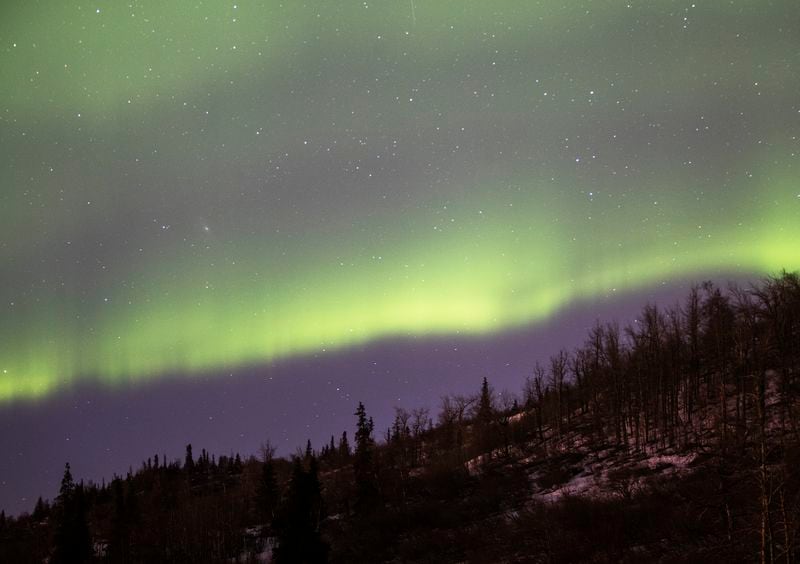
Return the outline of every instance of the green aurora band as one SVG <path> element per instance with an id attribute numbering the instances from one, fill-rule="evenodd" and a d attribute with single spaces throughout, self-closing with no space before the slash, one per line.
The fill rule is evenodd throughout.
<path id="1" fill-rule="evenodd" d="M 463 334 L 485 335 L 546 320 L 568 305 L 671 281 L 723 273 L 764 274 L 800 268 L 800 173 L 798 169 L 798 32 L 771 33 L 793 9 L 792 2 L 710 2 L 690 10 L 691 3 L 648 2 L 630 9 L 620 2 L 414 2 L 406 3 L 138 3 L 122 6 L 63 1 L 47 7 L 22 1 L 6 7 L 0 25 L 0 165 L 0 252 L 3 282 L 0 327 L 0 403 L 46 397 L 82 380 L 116 386 L 176 374 L 197 375 L 396 337 Z M 364 147 L 377 140 L 383 159 L 405 150 L 395 170 L 382 169 Z M 682 21 L 706 30 L 689 36 Z"/>

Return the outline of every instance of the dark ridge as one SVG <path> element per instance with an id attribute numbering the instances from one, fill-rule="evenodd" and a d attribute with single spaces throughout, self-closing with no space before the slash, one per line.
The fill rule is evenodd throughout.
<path id="1" fill-rule="evenodd" d="M 708 282 L 693 288 L 680 307 L 661 309 L 648 304 L 630 326 L 597 323 L 580 348 L 555 354 L 546 366 L 535 365 L 520 394 L 495 394 L 488 379 L 476 383 L 476 394 L 442 396 L 436 418 L 426 409 L 397 409 L 393 426 L 376 430 L 364 404 L 355 405 L 356 434 L 336 433 L 323 445 L 308 443 L 292 457 L 278 458 L 268 440 L 258 456 L 196 452 L 188 444 L 182 461 L 156 454 L 128 473 L 101 484 L 76 482 L 67 463 L 57 499 L 37 501 L 32 513 L 12 518 L 0 512 L 0 561 L 5 562 L 406 562 L 796 562 L 800 529 L 800 401 L 800 276 L 785 272 L 753 287 L 721 289 Z"/>

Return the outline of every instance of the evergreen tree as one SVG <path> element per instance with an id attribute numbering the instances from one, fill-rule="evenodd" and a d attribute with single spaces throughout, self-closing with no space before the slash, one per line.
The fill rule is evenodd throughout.
<path id="1" fill-rule="evenodd" d="M 77 562 L 82 562 L 90 559 L 93 555 L 93 550 L 87 515 L 88 510 L 85 489 L 82 482 L 75 488 L 74 511 L 73 516 L 74 528 L 73 533 L 76 550 Z"/>
<path id="2" fill-rule="evenodd" d="M 308 493 L 311 503 L 311 522 L 315 530 L 319 530 L 320 523 L 324 517 L 324 505 L 322 495 L 322 491 L 318 473 L 318 465 L 316 457 L 312 456 L 308 464 L 307 483 Z"/>
<path id="3" fill-rule="evenodd" d="M 192 452 L 192 447 L 191 443 L 186 445 L 186 450 L 184 466 L 184 471 L 191 472 L 194 468 L 194 462 Z"/>
<path id="4" fill-rule="evenodd" d="M 66 501 L 71 499 L 75 488 L 74 481 L 71 472 L 70 464 L 67 462 L 65 465 L 65 470 L 62 479 L 60 487 L 59 495 L 57 499 L 63 505 Z"/>
<path id="5" fill-rule="evenodd" d="M 37 500 L 32 516 L 35 522 L 40 522 L 46 518 L 48 509 L 41 496 Z"/>
<path id="6" fill-rule="evenodd" d="M 287 563 L 296 563 L 313 564 L 326 562 L 328 549 L 318 531 L 321 502 L 318 480 L 316 476 L 316 459 L 310 459 L 311 470 L 307 473 L 304 469 L 300 458 L 295 458 L 287 496 L 275 525 L 277 536 L 277 544 L 273 552 L 274 561 L 278 564 Z"/>
<path id="7" fill-rule="evenodd" d="M 486 376 L 482 381 L 480 393 L 478 399 L 475 426 L 474 428 L 475 432 L 473 437 L 475 446 L 481 451 L 489 450 L 491 456 L 491 451 L 494 445 L 494 439 L 492 425 L 494 417 L 494 410 L 491 391 Z M 485 460 L 489 460 L 490 456 Z"/>
<path id="8" fill-rule="evenodd" d="M 345 462 L 351 455 L 351 451 L 346 431 L 344 431 L 340 440 L 338 450 L 340 458 Z"/>
<path id="9" fill-rule="evenodd" d="M 359 402 L 357 410 L 355 414 L 357 418 L 357 428 L 355 437 L 356 445 L 353 464 L 357 496 L 356 506 L 362 509 L 370 505 L 375 501 L 377 490 L 375 481 L 374 454 L 375 443 L 373 437 L 374 424 L 371 418 L 367 418 L 363 403 Z"/>
<path id="10" fill-rule="evenodd" d="M 69 463 L 66 463 L 59 494 L 57 500 L 58 516 L 55 534 L 55 545 L 51 563 L 56 564 L 74 564 L 88 561 L 92 555 L 92 547 L 86 514 L 86 504 L 83 485 L 76 486 L 71 473 Z"/>
<path id="11" fill-rule="evenodd" d="M 123 483 L 121 479 L 117 478 L 112 482 L 113 498 L 113 513 L 111 519 L 112 530 L 108 550 L 109 558 L 114 562 L 131 562 L 130 547 L 129 508 L 126 503 Z"/>
<path id="12" fill-rule="evenodd" d="M 272 459 L 269 458 L 262 463 L 262 472 L 257 491 L 256 503 L 258 514 L 270 525 L 275 517 L 280 497 L 274 466 Z"/>
<path id="13" fill-rule="evenodd" d="M 477 417 L 479 423 L 485 426 L 491 422 L 493 413 L 492 400 L 487 378 L 484 377 L 482 382 Z"/>
<path id="14" fill-rule="evenodd" d="M 133 480 L 131 477 L 127 477 L 125 485 L 125 498 L 124 502 L 127 520 L 129 524 L 135 523 L 139 517 L 139 510 L 137 502 L 136 493 L 134 489 Z"/>

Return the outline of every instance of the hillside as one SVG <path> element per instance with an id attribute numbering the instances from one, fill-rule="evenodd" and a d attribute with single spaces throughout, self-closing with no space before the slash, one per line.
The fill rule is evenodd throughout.
<path id="1" fill-rule="evenodd" d="M 314 562 L 796 562 L 800 524 L 800 379 L 800 277 L 786 273 L 750 288 L 722 290 L 706 283 L 692 290 L 681 305 L 663 310 L 649 304 L 631 326 L 597 323 L 578 350 L 556 354 L 546 366 L 534 366 L 519 396 L 495 394 L 486 378 L 473 396 L 444 396 L 435 415 L 424 409 L 397 409 L 394 426 L 376 431 L 364 405 L 355 406 L 356 435 L 336 433 L 325 446 L 308 444 L 289 459 L 276 457 L 268 442 L 259 456 L 221 455 L 187 449 L 184 460 L 147 459 L 138 469 L 102 485 L 77 483 L 66 468 L 60 494 L 54 502 L 39 501 L 31 514 L 13 518 L 0 515 L 0 561 L 7 562 Z"/>

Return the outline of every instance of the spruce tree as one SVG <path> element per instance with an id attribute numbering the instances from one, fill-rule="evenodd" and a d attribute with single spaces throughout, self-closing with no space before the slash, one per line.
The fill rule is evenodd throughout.
<path id="1" fill-rule="evenodd" d="M 37 500 L 32 516 L 35 522 L 40 522 L 46 517 L 47 511 L 47 507 L 43 500 L 40 495 Z"/>
<path id="2" fill-rule="evenodd" d="M 357 428 L 355 437 L 356 445 L 353 463 L 357 496 L 356 506 L 361 509 L 372 505 L 375 500 L 377 492 L 374 467 L 374 442 L 373 435 L 374 424 L 371 418 L 367 418 L 363 403 L 359 402 L 357 410 L 355 414 L 357 418 Z"/>
<path id="3" fill-rule="evenodd" d="M 55 564 L 80 563 L 88 561 L 92 555 L 92 546 L 86 513 L 87 509 L 83 485 L 75 486 L 69 464 L 67 462 L 61 484 L 60 491 L 57 501 L 57 521 L 54 541 L 55 545 L 51 563 Z"/>
<path id="4" fill-rule="evenodd" d="M 126 547 L 127 543 L 127 524 L 123 485 L 119 478 L 115 478 L 112 483 L 113 497 L 113 512 L 111 518 L 111 523 L 112 527 L 111 536 L 109 540 L 108 553 L 110 559 L 115 562 L 124 562 L 128 560 Z"/>
<path id="5" fill-rule="evenodd" d="M 74 480 L 73 479 L 69 462 L 65 463 L 65 470 L 62 479 L 58 499 L 62 504 L 71 499 L 75 488 Z"/>
<path id="6" fill-rule="evenodd" d="M 339 456 L 341 460 L 346 461 L 351 455 L 351 451 L 346 431 L 344 431 L 340 440 L 338 450 Z"/>
<path id="7" fill-rule="evenodd" d="M 311 524 L 314 530 L 318 532 L 322 520 L 325 516 L 325 510 L 323 501 L 321 484 L 319 480 L 318 465 L 317 458 L 312 456 L 308 463 L 308 471 L 306 477 L 306 484 L 310 505 L 310 512 Z"/>
<path id="8" fill-rule="evenodd" d="M 279 501 L 280 496 L 273 462 L 271 458 L 267 458 L 263 463 L 261 477 L 258 485 L 256 501 L 258 515 L 268 524 L 271 524 L 275 516 Z"/>
<path id="9" fill-rule="evenodd" d="M 190 472 L 194 469 L 194 462 L 192 452 L 192 445 L 187 443 L 185 456 L 184 469 L 185 471 Z"/>
<path id="10" fill-rule="evenodd" d="M 328 549 L 318 532 L 321 499 L 319 492 L 319 484 L 316 474 L 316 461 L 312 458 L 309 463 L 311 468 L 308 473 L 304 470 L 301 458 L 295 458 L 286 499 L 276 520 L 277 544 L 273 552 L 273 559 L 276 564 L 291 563 L 313 564 L 326 562 Z"/>
<path id="11" fill-rule="evenodd" d="M 131 545 L 131 533 L 137 517 L 137 507 L 131 479 L 124 482 L 119 478 L 115 478 L 111 485 L 113 500 L 113 512 L 111 516 L 111 536 L 109 540 L 108 555 L 112 562 L 132 562 Z"/>
<path id="12" fill-rule="evenodd" d="M 482 382 L 477 416 L 479 424 L 486 426 L 491 422 L 493 412 L 491 394 L 486 376 L 485 376 Z"/>
<path id="13" fill-rule="evenodd" d="M 492 430 L 492 425 L 494 418 L 494 411 L 492 399 L 492 394 L 486 376 L 482 381 L 478 402 L 473 438 L 473 444 L 481 452 L 492 449 L 494 441 Z"/>

